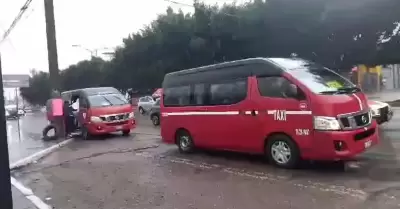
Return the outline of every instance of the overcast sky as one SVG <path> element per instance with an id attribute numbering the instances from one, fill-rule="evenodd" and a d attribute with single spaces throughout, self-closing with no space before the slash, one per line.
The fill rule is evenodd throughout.
<path id="1" fill-rule="evenodd" d="M 59 61 L 59 68 L 64 69 L 70 65 L 82 60 L 90 58 L 90 53 L 80 48 L 72 47 L 72 45 L 81 45 L 87 48 L 92 49 L 108 47 L 113 48 L 122 43 L 122 39 L 128 36 L 128 34 L 139 30 L 156 18 L 158 14 L 163 13 L 168 6 L 188 12 L 192 12 L 193 8 L 185 6 L 174 4 L 164 0 L 54 0 L 56 25 L 57 42 Z M 2 58 L 3 73 L 27 74 L 31 68 L 44 71 L 48 71 L 46 37 L 44 11 L 44 0 L 33 0 L 30 7 L 26 12 L 16 27 L 5 42 L 0 45 L 0 50 Z M 2 35 L 9 26 L 26 0 L 0 0 L 0 34 Z M 234 0 L 204 0 L 204 2 L 212 4 L 227 2 L 234 2 Z M 191 4 L 193 0 L 175 0 L 185 4 Z M 235 2 L 244 2 L 244 0 L 238 0 Z"/>

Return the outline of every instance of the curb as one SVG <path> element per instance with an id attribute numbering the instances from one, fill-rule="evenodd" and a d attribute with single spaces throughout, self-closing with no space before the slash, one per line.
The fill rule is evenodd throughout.
<path id="1" fill-rule="evenodd" d="M 50 154 L 56 150 L 72 142 L 73 140 L 73 138 L 71 138 L 63 141 L 50 147 L 40 151 L 32 155 L 18 161 L 10 165 L 10 170 L 14 170 L 28 165 Z"/>

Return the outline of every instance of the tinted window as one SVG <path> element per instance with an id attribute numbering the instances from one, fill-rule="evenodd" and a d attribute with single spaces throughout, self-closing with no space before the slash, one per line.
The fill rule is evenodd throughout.
<path id="1" fill-rule="evenodd" d="M 210 105 L 223 105 L 234 104 L 244 100 L 247 94 L 247 79 L 240 79 L 242 80 L 238 80 L 221 83 L 215 84 L 211 84 L 210 87 Z"/>
<path id="2" fill-rule="evenodd" d="M 258 79 L 257 77 L 258 84 L 258 88 L 261 96 L 269 97 L 282 98 L 290 98 L 289 94 L 287 93 L 292 83 L 285 78 L 283 77 L 259 77 Z M 304 94 L 303 94 L 299 88 L 298 87 L 299 97 L 303 97 L 301 99 L 305 98 Z"/>
<path id="3" fill-rule="evenodd" d="M 204 84 L 197 84 L 195 85 L 194 86 L 194 94 L 193 92 L 194 97 L 193 100 L 194 98 L 193 104 L 196 105 L 205 105 L 206 93 L 206 85 Z"/>
<path id="4" fill-rule="evenodd" d="M 190 104 L 190 86 L 179 86 L 181 87 L 166 88 L 164 94 L 164 105 L 167 106 L 185 106 Z"/>
<path id="5" fill-rule="evenodd" d="M 127 100 L 120 94 L 106 94 L 102 95 L 96 95 L 88 96 L 89 104 L 90 102 L 91 107 L 99 107 L 110 106 L 123 105 L 128 104 Z"/>

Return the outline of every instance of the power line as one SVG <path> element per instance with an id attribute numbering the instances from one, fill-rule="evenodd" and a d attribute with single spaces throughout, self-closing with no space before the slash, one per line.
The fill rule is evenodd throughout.
<path id="1" fill-rule="evenodd" d="M 4 42 L 18 23 L 25 12 L 26 12 L 30 5 L 32 1 L 33 0 L 26 0 L 25 4 L 22 6 L 18 14 L 14 19 L 10 26 L 7 30 L 3 35 L 2 40 L 1 39 L 0 43 Z"/>

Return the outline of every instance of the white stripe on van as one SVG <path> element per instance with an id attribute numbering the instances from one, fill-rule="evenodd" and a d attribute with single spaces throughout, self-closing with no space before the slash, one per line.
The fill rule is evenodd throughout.
<path id="1" fill-rule="evenodd" d="M 360 111 L 364 109 L 363 108 L 361 100 L 356 94 L 352 94 L 358 101 L 360 109 Z"/>
<path id="2" fill-rule="evenodd" d="M 249 111 L 245 111 L 245 115 L 252 115 L 252 113 L 253 111 Z M 255 113 L 257 115 L 258 115 L 258 111 L 254 111 Z"/>
<path id="3" fill-rule="evenodd" d="M 217 112 L 211 111 L 213 112 L 205 111 L 197 111 L 199 112 L 194 111 L 192 112 L 179 112 L 161 113 L 162 117 L 173 116 L 181 116 L 200 115 L 239 115 L 239 111 L 225 111 Z M 285 111 L 286 113 L 286 115 L 311 115 L 312 113 L 312 111 Z M 267 110 L 267 112 L 270 116 L 271 115 L 275 114 L 276 110 Z M 251 115 L 252 113 L 252 111 L 244 111 L 245 115 Z M 259 111 L 255 111 L 255 114 L 258 115 L 259 113 Z"/>
<path id="4" fill-rule="evenodd" d="M 285 111 L 286 115 L 311 115 L 312 113 L 312 111 Z M 277 110 L 269 110 L 268 109 L 267 114 L 272 115 L 274 115 L 275 114 Z M 284 111 L 283 109 L 282 111 Z"/>
<path id="5" fill-rule="evenodd" d="M 202 112 L 200 111 L 198 112 L 178 112 L 164 113 L 161 115 L 166 116 L 180 116 L 197 115 L 238 115 L 239 113 L 239 111 L 233 111 L 215 112 L 210 112 L 206 111 Z"/>

